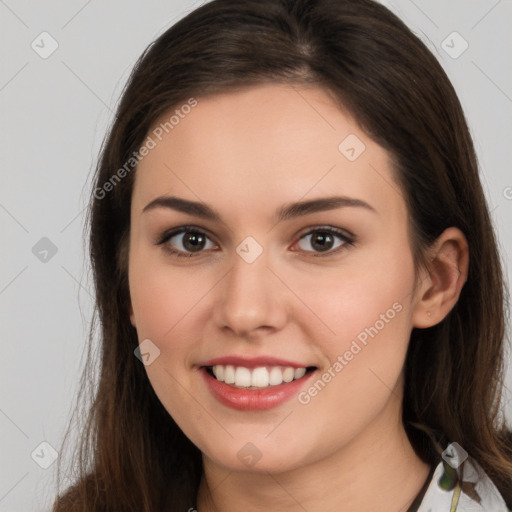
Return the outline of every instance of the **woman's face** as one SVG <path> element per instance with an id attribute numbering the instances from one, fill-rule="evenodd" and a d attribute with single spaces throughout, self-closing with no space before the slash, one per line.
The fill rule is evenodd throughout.
<path id="1" fill-rule="evenodd" d="M 164 130 L 158 123 L 168 121 L 173 112 L 164 115 L 149 133 L 155 144 L 138 166 L 132 200 L 129 264 L 132 322 L 137 330 L 147 374 L 163 406 L 209 461 L 234 470 L 282 471 L 318 461 L 339 449 L 347 449 L 363 437 L 377 441 L 387 432 L 396 431 L 400 422 L 403 366 L 415 312 L 414 267 L 408 236 L 408 213 L 385 150 L 374 142 L 321 89 L 271 84 L 197 100 L 193 108 L 177 108 L 179 115 Z"/>

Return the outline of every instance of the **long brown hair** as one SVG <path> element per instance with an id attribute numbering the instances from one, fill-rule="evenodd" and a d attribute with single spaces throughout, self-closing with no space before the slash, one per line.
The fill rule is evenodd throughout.
<path id="1" fill-rule="evenodd" d="M 155 121 L 164 113 L 195 98 L 263 83 L 314 84 L 331 93 L 340 106 L 351 113 L 366 133 L 389 152 L 409 209 L 411 238 L 417 267 L 428 264 L 423 257 L 430 244 L 449 226 L 459 227 L 468 239 L 470 254 L 469 276 L 456 305 L 442 322 L 428 329 L 413 329 L 406 361 L 402 420 L 414 449 L 423 460 L 432 464 L 435 458 L 423 432 L 411 426 L 418 423 L 462 445 L 487 472 L 511 507 L 512 503 L 512 457 L 511 436 L 500 413 L 503 367 L 506 299 L 497 244 L 480 180 L 473 144 L 459 100 L 444 70 L 422 42 L 390 11 L 373 0 L 215 0 L 188 14 L 151 44 L 137 62 L 122 95 L 115 118 L 101 149 L 89 211 L 90 250 L 100 328 L 101 354 L 92 351 L 93 327 L 82 382 L 84 391 L 77 398 L 77 415 L 85 406 L 88 411 L 69 477 L 74 484 L 56 500 L 53 512 L 186 510 L 194 506 L 202 469 L 201 454 L 176 425 L 154 393 L 143 366 L 133 353 L 139 342 L 129 319 L 129 291 L 127 277 L 130 206 L 138 153 Z M 98 364 L 100 382 L 95 382 L 91 370 Z M 92 392 L 90 403 L 85 398 L 89 388 Z"/>

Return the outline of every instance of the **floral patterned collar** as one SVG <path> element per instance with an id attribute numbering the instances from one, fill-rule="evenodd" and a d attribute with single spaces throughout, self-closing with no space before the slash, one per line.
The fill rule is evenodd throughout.
<path id="1" fill-rule="evenodd" d="M 442 454 L 442 458 L 437 467 L 433 467 L 425 484 L 415 500 L 407 512 L 511 512 L 495 485 L 477 462 L 457 443 L 453 442 L 448 444 Z"/>

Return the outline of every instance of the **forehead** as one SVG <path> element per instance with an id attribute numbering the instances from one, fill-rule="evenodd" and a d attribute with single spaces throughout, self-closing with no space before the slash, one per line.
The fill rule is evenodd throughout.
<path id="1" fill-rule="evenodd" d="M 314 197 L 339 194 L 358 197 L 381 209 L 398 208 L 403 201 L 398 186 L 394 181 L 387 152 L 364 133 L 350 116 L 339 108 L 325 91 L 316 87 L 303 87 L 278 84 L 267 84 L 203 98 L 197 96 L 195 107 L 181 110 L 179 105 L 158 119 L 148 134 L 156 144 L 138 164 L 133 201 L 135 208 L 140 209 L 157 196 L 167 193 L 214 204 L 218 210 L 232 206 L 260 210 L 266 205 L 297 201 L 305 196 Z M 177 109 L 178 115 L 168 122 Z"/>

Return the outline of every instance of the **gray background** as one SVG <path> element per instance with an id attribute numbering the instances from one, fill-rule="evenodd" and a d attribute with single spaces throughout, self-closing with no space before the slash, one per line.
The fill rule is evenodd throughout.
<path id="1" fill-rule="evenodd" d="M 32 1 L 0 0 L 0 48 L 2 63 L 0 78 L 1 138 L 1 159 L 0 220 L 1 224 L 0 301 L 2 353 L 0 373 L 0 418 L 1 434 L 0 512 L 20 512 L 48 510 L 52 501 L 55 464 L 44 470 L 41 466 L 51 462 L 51 449 L 43 441 L 59 450 L 78 385 L 81 359 L 93 302 L 82 233 L 91 175 L 103 136 L 123 86 L 134 63 L 149 42 L 201 2 L 158 0 L 149 3 L 115 0 Z M 510 274 L 512 247 L 512 179 L 509 168 L 512 157 L 512 120 L 511 59 L 505 57 L 511 47 L 512 2 L 508 0 L 458 0 L 452 1 L 396 0 L 384 2 L 418 34 L 438 57 L 458 91 L 473 134 L 482 169 L 484 185 L 498 231 L 506 274 Z M 512 416 L 512 361 L 507 354 L 509 365 L 504 411 L 510 423 Z M 39 35 L 46 30 L 58 44 L 56 51 L 44 59 L 39 54 L 51 51 L 51 38 Z M 470 47 L 459 56 L 466 41 Z"/>

